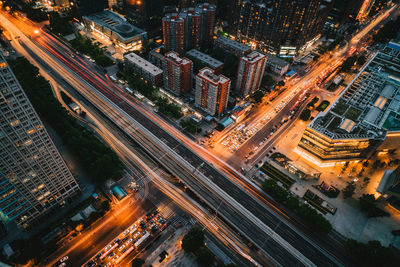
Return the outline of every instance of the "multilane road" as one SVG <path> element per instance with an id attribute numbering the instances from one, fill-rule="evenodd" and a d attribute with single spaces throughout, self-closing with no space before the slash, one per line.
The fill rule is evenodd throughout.
<path id="1" fill-rule="evenodd" d="M 72 56 L 70 51 L 61 45 L 52 43 L 52 47 L 46 47 L 47 51 L 60 61 L 55 61 L 55 65 L 61 66 L 65 72 L 72 72 L 76 78 L 83 80 L 90 85 L 92 92 L 82 92 L 86 96 L 106 114 L 119 123 L 120 127 L 131 134 L 143 148 L 148 150 L 165 166 L 191 187 L 194 192 L 216 209 L 220 215 L 233 222 L 233 226 L 254 242 L 256 246 L 267 252 L 278 264 L 289 265 L 322 265 L 326 266 L 339 264 L 339 263 L 290 227 L 279 219 L 268 209 L 261 204 L 214 168 L 211 164 L 207 163 L 184 144 L 171 135 L 151 119 L 143 114 L 144 113 L 130 97 L 117 90 L 114 85 L 113 91 L 109 89 L 107 81 L 91 72 L 84 66 L 84 62 L 76 62 Z M 43 40 L 36 40 L 38 43 Z M 285 240 L 289 241 L 290 245 Z"/>

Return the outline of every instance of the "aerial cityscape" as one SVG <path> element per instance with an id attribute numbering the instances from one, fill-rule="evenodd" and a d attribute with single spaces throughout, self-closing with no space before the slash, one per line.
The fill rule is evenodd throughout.
<path id="1" fill-rule="evenodd" d="M 381 267 L 400 266 L 400 1 L 395 0 L 0 0 L 0 266 L 164 267 L 305 266 L 340 266 Z"/>

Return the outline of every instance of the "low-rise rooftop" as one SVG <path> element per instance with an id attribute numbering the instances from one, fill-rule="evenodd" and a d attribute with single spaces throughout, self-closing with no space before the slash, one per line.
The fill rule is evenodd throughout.
<path id="1" fill-rule="evenodd" d="M 134 53 L 129 53 L 124 56 L 125 60 L 126 60 L 133 64 L 138 66 L 147 72 L 155 76 L 161 74 L 162 74 L 163 71 L 159 68 L 148 61 L 142 58 L 136 54 Z"/>

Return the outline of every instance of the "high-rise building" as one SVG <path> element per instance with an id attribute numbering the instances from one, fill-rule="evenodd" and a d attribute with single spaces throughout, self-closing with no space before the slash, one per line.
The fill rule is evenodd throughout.
<path id="1" fill-rule="evenodd" d="M 7 218 L 15 222 L 22 227 L 26 227 L 54 208 L 62 205 L 72 196 L 80 190 L 78 185 L 51 139 L 16 78 L 4 58 L 0 54 L 0 193 L 0 208 L 1 218 Z"/>
<path id="2" fill-rule="evenodd" d="M 249 54 L 240 58 L 238 67 L 236 84 L 235 87 L 235 91 L 242 96 L 246 96 L 254 92 L 260 88 L 261 83 L 265 68 L 266 64 L 266 55 L 263 54 L 256 51 L 254 51 Z"/>
<path id="3" fill-rule="evenodd" d="M 366 17 L 369 13 L 372 7 L 374 6 L 375 2 L 378 2 L 378 6 L 381 6 L 384 1 L 380 0 L 354 0 L 350 1 L 346 0 L 335 0 L 332 9 L 329 14 L 333 21 L 337 23 L 344 23 L 350 20 L 361 20 Z"/>
<path id="4" fill-rule="evenodd" d="M 186 51 L 192 48 L 198 48 L 200 45 L 200 41 L 202 37 L 202 18 L 201 13 L 199 13 L 193 8 L 186 8 L 188 9 L 184 9 L 179 13 L 179 17 L 183 19 L 185 22 L 185 30 L 184 28 L 185 36 L 185 49 Z"/>
<path id="5" fill-rule="evenodd" d="M 255 1 L 251 0 L 237 0 L 233 13 L 233 18 L 231 32 L 240 40 L 250 44 L 253 48 L 257 47 L 267 52 L 284 56 L 293 56 L 303 50 L 315 40 L 321 32 L 332 4 L 331 0 L 302 0 L 298 1 L 286 0 Z"/>
<path id="6" fill-rule="evenodd" d="M 173 13 L 171 14 L 167 14 L 162 20 L 163 38 L 164 46 L 167 51 L 175 51 L 179 53 L 179 54 L 183 54 L 186 48 L 185 43 L 185 20 L 179 17 L 177 13 Z"/>
<path id="7" fill-rule="evenodd" d="M 199 71 L 196 77 L 195 102 L 196 106 L 197 106 L 204 110 L 211 115 L 220 115 L 226 108 L 228 99 L 230 86 L 231 82 L 230 79 L 222 75 L 215 75 L 213 70 L 207 67 L 205 67 Z"/>
<path id="8" fill-rule="evenodd" d="M 201 3 L 203 4 L 198 4 L 195 9 L 201 16 L 201 44 L 204 46 L 208 45 L 206 44 L 211 44 L 214 32 L 215 21 L 216 11 L 216 6 L 212 4 L 206 3 Z"/>
<path id="9" fill-rule="evenodd" d="M 183 8 L 179 14 L 175 13 L 167 14 L 162 20 L 163 37 L 164 45 L 167 51 L 175 51 L 181 54 L 190 49 L 197 48 L 201 45 L 204 46 L 212 42 L 213 31 L 215 22 L 215 5 L 205 3 L 199 5 L 195 8 Z"/>
<path id="10" fill-rule="evenodd" d="M 192 61 L 184 57 L 180 58 L 176 52 L 170 51 L 165 54 L 164 59 L 162 64 L 163 70 L 163 83 L 165 88 L 175 93 L 176 95 L 185 94 L 189 92 L 191 88 L 191 81 L 192 77 L 193 65 Z"/>

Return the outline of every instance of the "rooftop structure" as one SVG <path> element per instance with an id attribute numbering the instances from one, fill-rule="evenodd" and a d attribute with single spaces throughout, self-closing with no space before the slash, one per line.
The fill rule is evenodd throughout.
<path id="1" fill-rule="evenodd" d="M 129 53 L 124 56 L 125 63 L 126 63 L 129 69 L 129 66 L 132 70 L 141 76 L 146 80 L 150 82 L 154 85 L 155 85 L 159 86 L 161 84 L 162 76 L 163 71 L 159 68 L 148 61 L 147 61 L 134 53 Z"/>
<path id="2" fill-rule="evenodd" d="M 219 47 L 224 50 L 237 56 L 242 56 L 247 54 L 251 52 L 251 48 L 250 47 L 246 45 L 226 37 L 220 36 L 219 35 L 215 43 L 216 46 Z"/>
<path id="3" fill-rule="evenodd" d="M 307 128 L 298 146 L 322 160 L 336 160 L 365 158 L 377 148 L 385 138 L 400 130 L 400 45 L 396 42 L 390 42 L 382 51 L 377 53 L 364 67 L 326 112 L 316 117 Z"/>
<path id="4" fill-rule="evenodd" d="M 271 54 L 268 54 L 267 56 L 267 60 L 266 67 L 270 69 L 272 72 L 281 76 L 287 72 L 289 67 L 289 63 L 286 61 L 278 57 Z"/>
<path id="5" fill-rule="evenodd" d="M 127 20 L 121 16 L 116 13 L 109 10 L 104 10 L 104 11 L 85 16 L 83 16 L 83 20 L 86 25 L 88 30 L 95 32 L 101 36 L 106 38 L 116 43 L 116 45 L 126 50 L 137 50 L 141 49 L 143 41 L 147 38 L 147 33 L 141 29 L 138 28 L 127 22 Z"/>
<path id="6" fill-rule="evenodd" d="M 220 61 L 208 55 L 203 53 L 196 49 L 192 49 L 186 53 L 187 54 L 185 55 L 191 59 L 197 60 L 206 66 L 212 69 L 217 73 L 221 73 L 223 68 L 223 62 Z"/>

